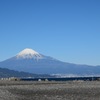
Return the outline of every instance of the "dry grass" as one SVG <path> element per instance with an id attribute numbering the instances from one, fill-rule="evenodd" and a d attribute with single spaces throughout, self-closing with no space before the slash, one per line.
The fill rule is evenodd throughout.
<path id="1" fill-rule="evenodd" d="M 30 82 L 18 81 L 20 82 L 16 81 L 17 82 L 13 81 L 0 81 L 0 100 L 100 100 L 100 82 L 98 81 L 93 81 L 77 82 L 71 82 L 73 81 L 69 82 Z"/>

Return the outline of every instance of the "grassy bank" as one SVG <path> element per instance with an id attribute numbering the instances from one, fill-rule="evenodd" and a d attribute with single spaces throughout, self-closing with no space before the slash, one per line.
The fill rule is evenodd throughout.
<path id="1" fill-rule="evenodd" d="M 29 81 L 31 82 L 25 81 L 27 82 L 23 81 L 0 81 L 0 100 L 99 100 L 100 96 L 100 82 L 98 81 L 75 81 L 73 82 L 74 81 L 60 82 L 35 82 Z"/>

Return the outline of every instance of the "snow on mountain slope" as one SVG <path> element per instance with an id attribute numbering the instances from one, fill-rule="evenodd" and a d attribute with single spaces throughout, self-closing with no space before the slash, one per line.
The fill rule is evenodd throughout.
<path id="1" fill-rule="evenodd" d="M 21 58 L 25 59 L 29 59 L 33 58 L 39 60 L 37 59 L 42 59 L 44 57 L 42 55 L 35 51 L 31 49 L 27 48 L 25 49 L 19 53 L 18 53 L 16 57 L 18 58 L 16 59 L 21 59 Z"/>

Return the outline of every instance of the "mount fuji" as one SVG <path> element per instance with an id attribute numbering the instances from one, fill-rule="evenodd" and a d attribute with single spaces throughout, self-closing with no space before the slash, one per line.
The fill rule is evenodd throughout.
<path id="1" fill-rule="evenodd" d="M 0 67 L 3 68 L 7 68 L 12 70 L 21 71 L 32 73 L 39 74 L 59 74 L 74 75 L 100 75 L 100 66 L 96 66 L 84 65 L 80 65 L 71 63 L 63 62 L 48 56 L 43 55 L 31 49 L 27 48 L 26 48 L 15 56 L 4 61 L 0 62 Z"/>

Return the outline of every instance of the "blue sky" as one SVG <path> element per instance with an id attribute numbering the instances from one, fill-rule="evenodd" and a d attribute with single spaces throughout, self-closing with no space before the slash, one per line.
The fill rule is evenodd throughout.
<path id="1" fill-rule="evenodd" d="M 0 61 L 4 60 L 15 55 L 22 50 L 26 48 L 31 48 L 45 55 L 51 56 L 57 59 L 68 62 L 80 64 L 99 65 L 100 65 L 100 0 L 0 0 Z"/>

